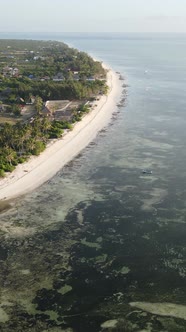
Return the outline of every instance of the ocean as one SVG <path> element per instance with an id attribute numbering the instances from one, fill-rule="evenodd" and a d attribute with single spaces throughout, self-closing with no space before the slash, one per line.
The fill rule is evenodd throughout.
<path id="1" fill-rule="evenodd" d="M 185 165 L 186 159 L 186 99 L 185 95 L 186 81 L 186 35 L 128 34 L 1 34 L 0 38 L 19 38 L 60 40 L 105 62 L 124 77 L 124 105 L 115 108 L 112 120 L 109 125 L 100 132 L 94 141 L 52 179 L 33 192 L 17 200 L 13 208 L 0 216 L 0 259 L 1 263 L 0 278 L 1 297 L 0 314 L 0 326 L 2 332 L 35 331 L 97 332 L 104 331 L 119 331 L 182 332 L 186 331 L 186 173 Z"/>

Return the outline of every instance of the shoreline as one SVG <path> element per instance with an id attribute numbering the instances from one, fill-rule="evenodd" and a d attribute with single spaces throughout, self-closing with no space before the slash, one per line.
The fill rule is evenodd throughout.
<path id="1" fill-rule="evenodd" d="M 25 164 L 19 164 L 13 172 L 7 175 L 4 179 L 0 180 L 0 200 L 1 202 L 19 197 L 39 187 L 51 178 L 69 162 L 77 156 L 89 143 L 95 139 L 100 130 L 104 128 L 109 122 L 113 114 L 122 95 L 122 83 L 119 78 L 118 74 L 104 64 L 103 63 L 104 68 L 108 70 L 107 77 L 107 84 L 109 87 L 109 93 L 100 97 L 100 100 L 96 100 L 94 108 L 88 114 L 84 116 L 82 120 L 74 125 L 72 131 L 68 131 L 62 138 L 55 141 L 49 142 L 45 150 L 38 156 L 32 156 Z"/>

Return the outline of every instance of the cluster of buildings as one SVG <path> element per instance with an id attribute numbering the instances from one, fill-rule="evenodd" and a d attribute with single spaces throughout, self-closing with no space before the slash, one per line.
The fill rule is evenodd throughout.
<path id="1" fill-rule="evenodd" d="M 19 75 L 19 69 L 15 67 L 11 67 L 7 66 L 3 68 L 2 73 L 4 77 L 18 77 Z"/>
<path id="2" fill-rule="evenodd" d="M 18 77 L 20 76 L 19 71 L 19 69 L 15 67 L 11 67 L 7 66 L 5 67 L 4 67 L 2 71 L 2 75 L 5 77 Z M 55 82 L 61 82 L 65 80 L 63 73 L 59 72 L 57 74 L 52 77 L 52 78 L 48 76 L 44 76 L 41 78 L 39 79 L 42 81 L 52 80 Z M 78 81 L 80 80 L 80 77 L 79 72 L 75 71 L 73 73 L 73 70 L 70 74 L 69 78 L 73 80 Z M 88 77 L 87 76 L 86 81 L 95 81 L 95 78 L 93 77 Z M 36 77 L 32 74 L 31 74 L 27 77 L 31 79 L 36 79 Z"/>

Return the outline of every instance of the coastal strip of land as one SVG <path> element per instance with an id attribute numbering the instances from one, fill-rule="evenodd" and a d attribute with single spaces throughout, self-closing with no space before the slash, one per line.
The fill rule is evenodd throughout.
<path id="1" fill-rule="evenodd" d="M 8 200 L 25 194 L 35 189 L 53 177 L 59 170 L 76 156 L 95 138 L 99 131 L 105 127 L 109 122 L 116 108 L 122 93 L 122 85 L 118 74 L 104 66 L 108 70 L 107 75 L 107 84 L 109 88 L 108 94 L 100 96 L 99 100 L 96 100 L 91 112 L 84 116 L 82 120 L 74 125 L 73 131 L 68 131 L 62 138 L 49 143 L 45 151 L 36 157 L 32 156 L 29 161 L 23 164 L 19 164 L 13 172 L 0 181 L 0 200 Z"/>

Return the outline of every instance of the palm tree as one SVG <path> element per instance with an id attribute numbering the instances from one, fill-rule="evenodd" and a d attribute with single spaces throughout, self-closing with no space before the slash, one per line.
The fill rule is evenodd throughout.
<path id="1" fill-rule="evenodd" d="M 15 159 L 17 155 L 15 151 L 11 148 L 7 147 L 6 146 L 3 150 L 3 154 L 4 154 L 6 159 L 11 166 L 12 166 L 12 161 Z"/>
<path id="2" fill-rule="evenodd" d="M 25 145 L 26 151 L 27 152 L 32 152 L 34 150 L 36 143 L 36 139 L 31 137 L 31 138 L 28 139 Z"/>
<path id="3" fill-rule="evenodd" d="M 10 123 L 5 123 L 2 130 L 1 129 L 1 134 L 0 145 L 5 146 L 3 145 L 10 146 L 11 146 L 13 141 L 13 130 L 12 125 L 8 124 Z"/>
<path id="4" fill-rule="evenodd" d="M 52 125 L 48 118 L 46 117 L 44 117 L 42 123 L 42 131 L 43 131 L 46 136 L 48 132 L 48 131 L 51 127 Z"/>
<path id="5" fill-rule="evenodd" d="M 38 114 L 40 114 L 43 106 L 43 101 L 41 97 L 37 96 L 35 100 L 35 105 L 37 113 Z"/>

